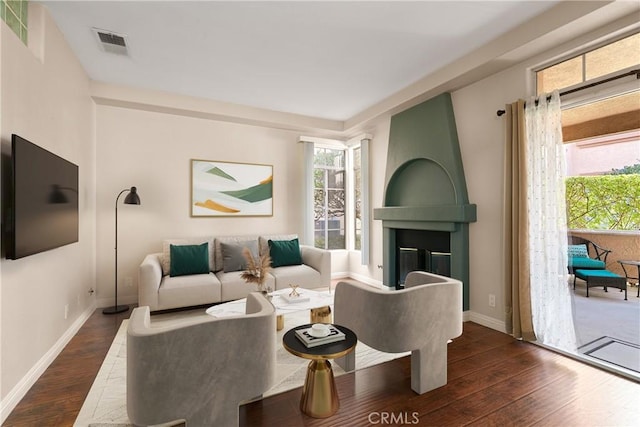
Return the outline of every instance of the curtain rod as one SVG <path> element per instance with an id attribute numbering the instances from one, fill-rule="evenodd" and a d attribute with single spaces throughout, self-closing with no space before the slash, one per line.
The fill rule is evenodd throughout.
<path id="1" fill-rule="evenodd" d="M 619 75 L 618 75 L 596 82 L 577 87 L 566 91 L 560 92 L 559 96 L 562 96 L 590 88 L 622 78 L 633 75 L 636 75 L 636 79 L 640 79 L 640 69 L 635 69 Z M 506 111 L 501 109 L 496 112 L 498 118 L 506 113 Z M 551 99 L 550 96 L 546 98 L 548 102 Z M 537 106 L 537 100 L 536 103 Z M 525 105 L 526 108 L 526 102 Z"/>

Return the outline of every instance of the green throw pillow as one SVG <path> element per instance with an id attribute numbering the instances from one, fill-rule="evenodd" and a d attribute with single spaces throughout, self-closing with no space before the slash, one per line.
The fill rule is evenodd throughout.
<path id="1" fill-rule="evenodd" d="M 194 274 L 205 274 L 209 272 L 208 242 L 198 245 L 170 245 L 170 277 Z"/>
<path id="2" fill-rule="evenodd" d="M 298 265 L 302 264 L 302 261 L 298 238 L 289 241 L 277 240 L 268 240 L 270 255 L 272 261 L 271 265 L 273 268 L 283 266 L 294 265 Z"/>

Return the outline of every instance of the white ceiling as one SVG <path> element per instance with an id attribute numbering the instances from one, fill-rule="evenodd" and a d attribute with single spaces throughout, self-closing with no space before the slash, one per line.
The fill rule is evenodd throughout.
<path id="1" fill-rule="evenodd" d="M 95 81 L 164 91 L 273 110 L 335 120 L 346 120 L 435 71 L 469 53 L 556 5 L 558 1 L 510 1 L 326 2 L 304 1 L 297 2 L 139 1 L 43 1 L 90 77 Z M 130 56 L 122 56 L 103 51 L 92 31 L 93 27 L 126 35 Z"/>

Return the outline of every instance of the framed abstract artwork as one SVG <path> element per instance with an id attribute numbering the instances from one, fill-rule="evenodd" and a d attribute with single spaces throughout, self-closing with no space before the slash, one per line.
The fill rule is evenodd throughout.
<path id="1" fill-rule="evenodd" d="M 191 159 L 191 217 L 231 216 L 273 216 L 273 165 L 228 162 Z"/>

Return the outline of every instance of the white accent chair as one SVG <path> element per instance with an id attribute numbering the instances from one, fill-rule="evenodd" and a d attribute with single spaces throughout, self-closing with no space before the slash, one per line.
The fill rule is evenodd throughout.
<path id="1" fill-rule="evenodd" d="M 356 282 L 339 282 L 335 289 L 334 319 L 336 324 L 345 326 L 354 331 L 361 342 L 380 351 L 392 353 L 411 351 L 411 387 L 417 394 L 422 394 L 447 384 L 447 341 L 462 334 L 463 319 L 462 300 L 462 283 L 458 280 L 430 273 L 415 271 L 408 274 L 405 281 L 405 289 L 386 291 Z M 355 351 L 345 357 L 335 361 L 346 371 L 355 370 Z"/>
<path id="2" fill-rule="evenodd" d="M 182 421 L 189 426 L 228 426 L 239 425 L 239 403 L 259 396 L 274 384 L 276 358 L 276 322 L 274 306 L 260 293 L 252 293 L 247 296 L 246 315 L 226 318 L 217 318 L 206 316 L 178 321 L 168 326 L 154 327 L 150 325 L 150 312 L 148 306 L 136 308 L 130 318 L 127 333 L 127 410 L 129 418 L 135 425 L 152 425 Z"/>

